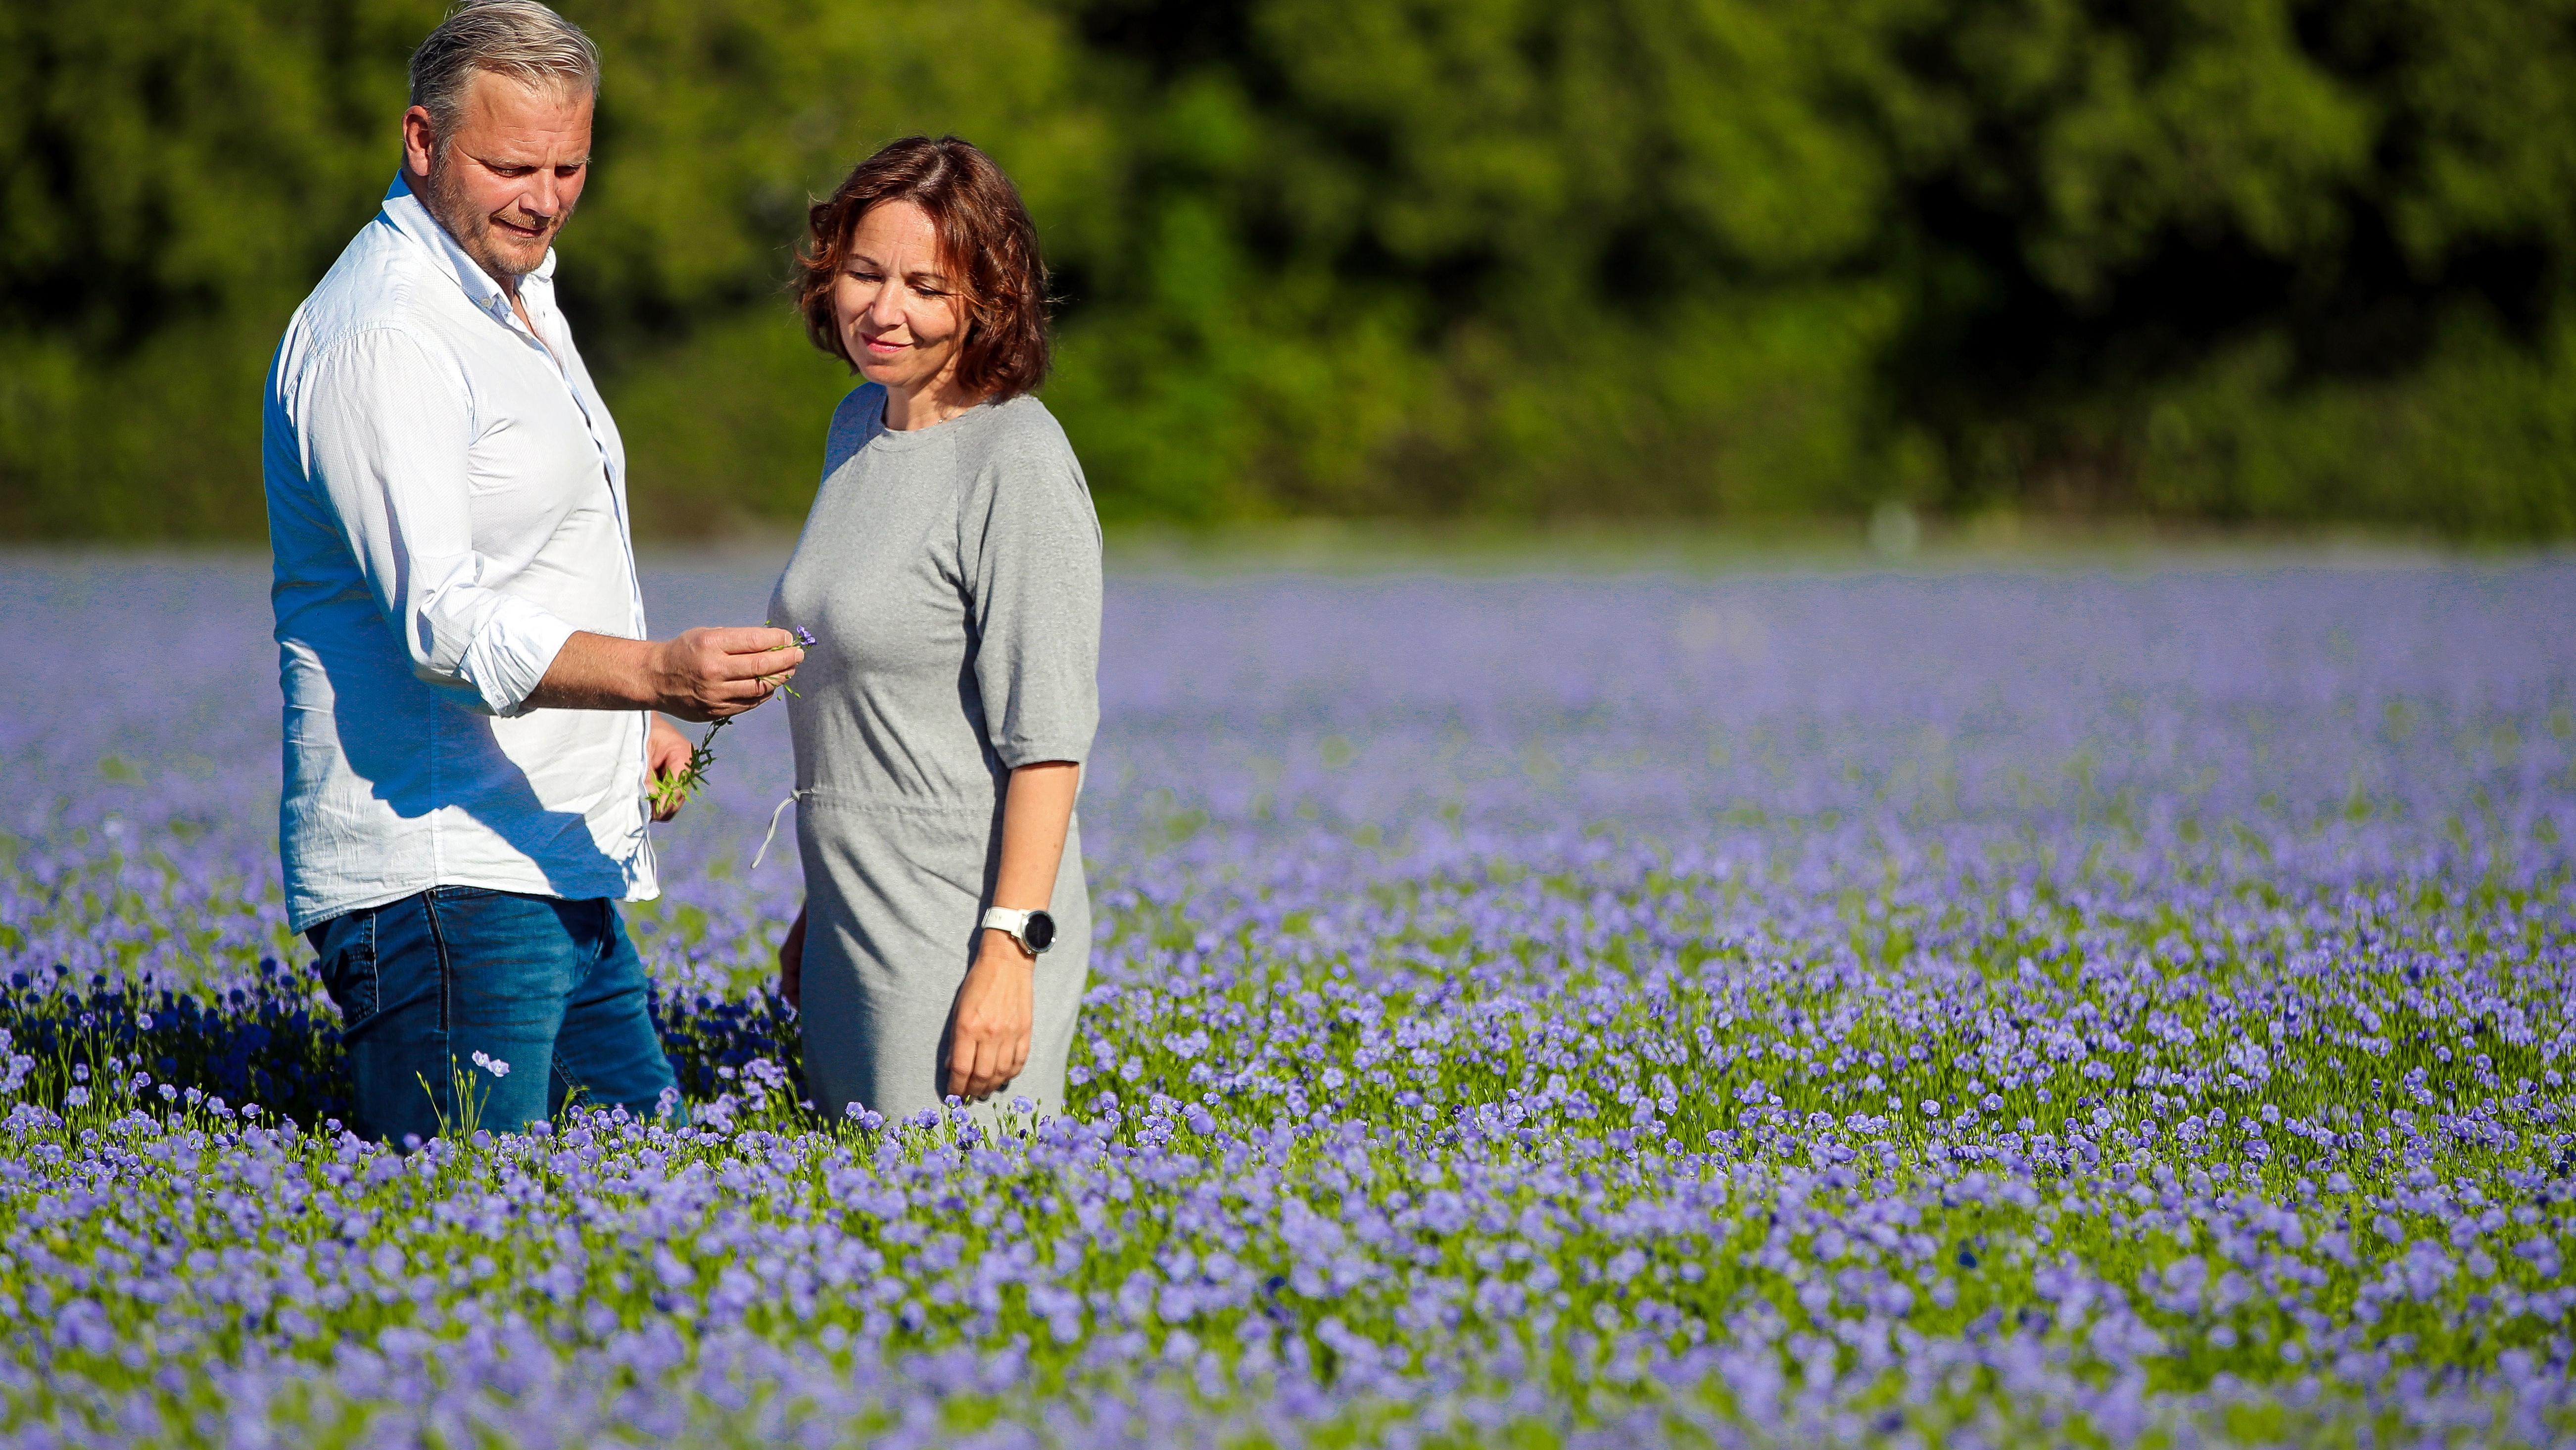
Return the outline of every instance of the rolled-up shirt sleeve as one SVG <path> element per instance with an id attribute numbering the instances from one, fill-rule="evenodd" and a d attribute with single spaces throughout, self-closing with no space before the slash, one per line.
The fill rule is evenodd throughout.
<path id="1" fill-rule="evenodd" d="M 402 330 L 380 329 L 351 334 L 314 359 L 301 380 L 297 400 L 306 474 L 327 498 L 379 608 L 404 643 L 416 676 L 495 716 L 519 716 L 574 629 L 544 608 L 483 583 L 487 561 L 473 548 L 467 461 L 474 434 L 472 407 L 460 369 Z"/>

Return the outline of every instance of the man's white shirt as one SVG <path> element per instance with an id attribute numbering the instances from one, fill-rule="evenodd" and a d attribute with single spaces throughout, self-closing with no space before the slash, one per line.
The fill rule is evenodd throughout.
<path id="1" fill-rule="evenodd" d="M 291 319 L 268 378 L 262 437 L 285 723 L 281 842 L 293 930 L 441 885 L 478 886 L 572 898 L 646 899 L 658 894 L 643 791 L 649 716 L 643 711 L 529 710 L 526 703 L 571 632 L 646 638 L 627 522 L 623 446 L 554 302 L 554 253 L 518 286 L 534 332 L 520 322 L 505 295 L 397 178 L 376 215 Z"/>

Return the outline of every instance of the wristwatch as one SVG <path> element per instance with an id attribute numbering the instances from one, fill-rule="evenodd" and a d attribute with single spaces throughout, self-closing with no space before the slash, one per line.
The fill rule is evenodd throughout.
<path id="1" fill-rule="evenodd" d="M 982 927 L 1002 931 L 1010 936 L 1032 955 L 1044 954 L 1055 940 L 1056 926 L 1052 915 L 1043 909 L 1026 910 L 992 907 L 987 910 L 980 923 Z"/>

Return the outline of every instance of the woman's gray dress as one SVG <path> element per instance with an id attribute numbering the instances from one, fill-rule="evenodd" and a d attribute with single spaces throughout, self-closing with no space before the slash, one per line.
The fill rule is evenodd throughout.
<path id="1" fill-rule="evenodd" d="M 1034 397 L 983 406 L 925 430 L 885 431 L 882 388 L 868 384 L 848 395 L 834 416 L 823 483 L 772 604 L 770 622 L 816 635 L 788 702 L 799 793 L 798 831 L 809 910 L 801 1005 L 805 1073 L 818 1105 L 837 1117 L 853 1102 L 897 1118 L 942 1105 L 947 1027 L 998 869 L 1002 797 L 1009 769 L 1036 762 L 1085 760 L 1094 737 L 1101 596 L 1100 533 L 1082 472 L 1058 424 Z M 1067 1058 L 1086 977 L 1092 924 L 1077 823 L 1068 833 L 1050 908 L 1060 928 L 1055 947 L 1038 959 L 1032 1048 L 1022 1075 L 978 1111 L 986 1118 L 1023 1095 L 1047 1115 L 1062 1111 Z"/>

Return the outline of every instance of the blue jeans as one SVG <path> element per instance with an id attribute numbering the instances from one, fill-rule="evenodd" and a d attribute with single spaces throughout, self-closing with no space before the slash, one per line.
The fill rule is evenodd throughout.
<path id="1" fill-rule="evenodd" d="M 572 1102 L 651 1116 L 676 1081 L 650 1018 L 647 977 L 612 903 L 602 899 L 572 901 L 472 887 L 441 886 L 382 906 L 351 912 L 309 930 L 325 986 L 342 1013 L 344 1046 L 355 1089 L 355 1132 L 395 1143 L 475 1126 L 511 1131 L 561 1112 Z M 478 1052 L 507 1069 L 499 1074 L 473 1060 Z"/>

